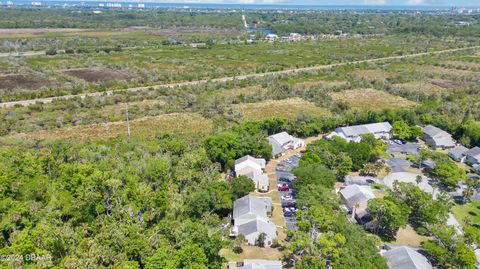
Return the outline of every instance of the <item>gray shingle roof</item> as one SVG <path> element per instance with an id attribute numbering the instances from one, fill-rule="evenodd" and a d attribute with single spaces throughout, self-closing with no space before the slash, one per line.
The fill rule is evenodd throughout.
<path id="1" fill-rule="evenodd" d="M 431 269 L 432 267 L 428 261 L 427 258 L 415 250 L 409 247 L 402 246 L 400 247 L 396 247 L 384 253 L 386 259 L 390 269 Z"/>
<path id="2" fill-rule="evenodd" d="M 266 219 L 258 217 L 238 226 L 238 230 L 239 234 L 249 235 L 250 234 L 258 232 L 261 233 L 265 233 L 271 238 L 275 238 L 276 236 L 276 225 Z"/>
<path id="3" fill-rule="evenodd" d="M 356 205 L 359 204 L 366 202 L 370 199 L 375 198 L 375 196 L 372 191 L 370 187 L 368 186 L 351 185 L 339 191 L 341 192 L 340 193 L 345 200 L 348 208 L 351 209 Z"/>
<path id="4" fill-rule="evenodd" d="M 448 154 L 453 157 L 457 159 L 460 159 L 468 150 L 469 149 L 463 146 L 457 146 L 449 151 Z"/>
<path id="5" fill-rule="evenodd" d="M 239 268 L 240 269 L 282 269 L 282 265 L 281 261 L 264 260 L 256 259 L 245 259 L 244 262 L 244 266 Z"/>
<path id="6" fill-rule="evenodd" d="M 466 152 L 465 153 L 466 156 L 470 156 L 475 157 L 479 155 L 480 155 L 480 147 L 475 147 L 471 149 Z"/>
<path id="7" fill-rule="evenodd" d="M 379 122 L 381 123 L 376 123 L 361 125 L 359 125 L 344 127 L 337 128 L 338 131 L 343 133 L 348 137 L 354 136 L 358 136 L 369 133 L 379 133 L 386 132 L 386 133 L 391 131 L 392 127 L 389 122 Z"/>
<path id="8" fill-rule="evenodd" d="M 293 139 L 292 135 L 291 137 L 287 132 L 282 132 L 280 133 L 279 133 L 269 136 L 269 138 L 274 140 L 280 144 L 280 145 L 284 145 L 292 141 Z"/>
<path id="9" fill-rule="evenodd" d="M 434 137 L 439 135 L 443 133 L 449 134 L 448 133 L 439 128 L 436 127 L 432 125 L 428 125 L 423 128 L 422 127 L 422 132 L 427 135 L 433 138 Z"/>
<path id="10" fill-rule="evenodd" d="M 234 219 L 242 216 L 243 215 L 250 214 L 254 214 L 261 217 L 266 218 L 267 218 L 267 205 L 264 199 L 255 197 L 250 195 L 248 195 L 241 198 L 240 198 L 234 202 L 233 217 Z"/>

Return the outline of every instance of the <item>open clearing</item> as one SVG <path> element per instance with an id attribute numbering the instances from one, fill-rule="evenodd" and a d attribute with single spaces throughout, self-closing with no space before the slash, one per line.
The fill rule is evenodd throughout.
<path id="1" fill-rule="evenodd" d="M 12 90 L 15 89 L 38 89 L 42 87 L 51 85 L 51 82 L 49 80 L 39 77 L 31 75 L 24 75 L 17 74 L 13 75 L 8 75 L 0 77 L 0 89 Z"/>
<path id="2" fill-rule="evenodd" d="M 213 125 L 212 121 L 204 118 L 198 114 L 184 113 L 176 113 L 157 116 L 140 118 L 131 121 L 131 133 L 132 137 L 137 137 L 144 138 L 153 137 L 158 134 L 207 134 L 213 129 Z M 125 121 L 104 124 L 82 125 L 71 127 L 38 131 L 30 133 L 15 134 L 5 139 L 47 140 L 52 140 L 63 139 L 73 141 L 104 140 L 119 137 L 127 137 L 127 125 Z"/>
<path id="3" fill-rule="evenodd" d="M 411 107 L 415 105 L 415 103 L 402 97 L 392 95 L 386 92 L 368 88 L 369 89 L 359 89 L 343 91 L 331 94 L 331 97 L 336 101 L 343 101 L 347 103 L 350 107 L 358 109 L 372 109 L 395 108 L 402 108 Z"/>
<path id="4" fill-rule="evenodd" d="M 309 113 L 317 116 L 324 115 L 329 115 L 330 113 L 327 109 L 318 107 L 314 104 L 310 102 L 304 100 L 300 98 L 288 98 L 290 99 L 278 100 L 268 100 L 258 103 L 249 103 L 233 105 L 233 109 L 239 112 L 243 115 L 245 120 L 257 120 L 275 117 L 291 118 L 295 118 L 301 113 Z"/>
<path id="5" fill-rule="evenodd" d="M 128 80 L 132 78 L 132 76 L 119 71 L 114 70 L 106 68 L 84 68 L 80 69 L 75 69 L 65 70 L 61 73 L 71 76 L 82 79 L 88 82 L 95 82 L 113 80 Z"/>
<path id="6" fill-rule="evenodd" d="M 258 259 L 277 260 L 281 260 L 281 254 L 278 249 L 270 248 L 262 248 L 254 246 L 242 246 L 243 252 L 239 254 L 234 253 L 234 252 L 228 249 L 222 249 L 219 254 L 229 261 L 242 261 L 245 259 Z"/>
<path id="7" fill-rule="evenodd" d="M 406 245 L 414 247 L 419 247 L 423 241 L 427 240 L 428 238 L 424 236 L 419 235 L 410 225 L 408 225 L 404 228 L 399 229 L 396 235 L 396 241 L 392 242 L 395 244 L 402 245 Z"/>

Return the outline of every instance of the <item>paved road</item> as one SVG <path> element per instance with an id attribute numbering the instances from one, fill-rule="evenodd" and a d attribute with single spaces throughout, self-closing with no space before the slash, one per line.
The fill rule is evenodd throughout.
<path id="1" fill-rule="evenodd" d="M 480 46 L 469 47 L 452 49 L 412 54 L 371 59 L 354 61 L 327 65 L 322 65 L 309 67 L 262 73 L 219 78 L 207 80 L 199 80 L 195 81 L 166 84 L 152 85 L 154 86 L 137 87 L 120 90 L 114 90 L 102 92 L 87 93 L 74 95 L 68 95 L 56 97 L 34 99 L 15 101 L 0 103 L 0 107 L 8 108 L 17 105 L 24 105 L 22 106 L 33 104 L 38 102 L 45 103 L 49 103 L 57 99 L 67 99 L 92 97 L 106 95 L 112 95 L 118 92 L 125 91 L 129 91 L 133 92 L 149 90 L 150 89 L 171 88 L 201 84 L 212 82 L 226 82 L 236 80 L 243 80 L 251 78 L 259 78 L 269 76 L 277 76 L 314 71 L 355 64 L 370 63 L 381 61 L 394 60 L 419 57 L 429 55 L 434 55 L 479 48 Z"/>

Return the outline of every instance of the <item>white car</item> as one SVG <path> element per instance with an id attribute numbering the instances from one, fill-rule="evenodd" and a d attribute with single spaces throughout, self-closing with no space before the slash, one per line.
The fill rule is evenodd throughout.
<path id="1" fill-rule="evenodd" d="M 293 199 L 291 195 L 285 195 L 281 197 L 283 198 L 281 199 L 286 200 L 292 200 Z"/>

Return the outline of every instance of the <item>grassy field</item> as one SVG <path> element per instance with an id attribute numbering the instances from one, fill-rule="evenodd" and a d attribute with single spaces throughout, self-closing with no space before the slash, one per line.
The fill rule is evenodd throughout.
<path id="1" fill-rule="evenodd" d="M 344 101 L 352 108 L 363 110 L 372 109 L 395 108 L 404 108 L 411 107 L 415 105 L 415 103 L 399 96 L 395 96 L 385 92 L 373 89 L 356 89 L 354 90 L 350 90 L 333 93 L 332 92 L 331 97 L 336 101 Z"/>
<path id="2" fill-rule="evenodd" d="M 251 45 L 236 41 L 229 43 L 223 42 L 203 48 L 197 48 L 187 45 L 191 42 L 203 39 L 196 35 L 215 37 L 222 39 L 228 38 L 229 33 L 213 33 L 202 30 L 195 30 L 177 33 L 166 31 L 143 30 L 95 31 L 79 29 L 71 32 L 65 31 L 41 32 L 27 31 L 18 35 L 26 34 L 28 38 L 55 40 L 75 44 L 78 38 L 86 42 L 85 48 L 106 48 L 118 43 L 124 44 L 123 50 L 118 52 L 96 52 L 73 54 L 60 54 L 52 56 L 42 55 L 37 56 L 0 58 L 0 67 L 9 66 L 3 69 L 2 74 L 16 74 L 43 77 L 48 77 L 52 83 L 50 88 L 61 89 L 66 94 L 73 91 L 77 92 L 94 91 L 132 86 L 150 85 L 160 83 L 195 80 L 264 72 L 332 63 L 383 57 L 425 51 L 424 46 L 430 49 L 445 49 L 456 44 L 428 38 L 411 39 L 394 35 L 381 38 L 313 41 L 305 42 L 283 42 L 277 43 L 259 42 Z M 13 81 L 8 89 L 16 91 L 12 92 L 0 91 L 0 98 L 7 100 L 19 99 L 15 92 L 21 89 L 34 90 L 40 88 Z M 94 75 L 82 76 L 71 75 L 70 69 L 82 69 L 84 73 L 97 73 L 96 69 L 111 70 L 106 76 L 122 83 L 115 83 L 90 77 Z M 382 70 L 365 70 L 354 74 L 364 79 L 383 79 L 385 75 Z M 161 45 L 160 40 L 181 35 L 185 40 L 183 45 Z M 0 33 L 0 41 L 7 40 L 16 34 Z M 42 88 L 36 95 L 58 95 Z M 117 71 L 125 75 L 111 75 Z M 131 42 L 143 42 L 141 46 Z M 454 69 L 459 72 L 473 72 Z M 338 79 L 337 74 L 331 77 Z M 334 85 L 323 85 L 328 88 Z"/>
<path id="3" fill-rule="evenodd" d="M 325 115 L 329 115 L 330 113 L 327 109 L 321 108 L 316 106 L 312 103 L 299 98 L 288 98 L 290 99 L 278 100 L 269 100 L 258 103 L 247 103 L 243 104 L 233 105 L 233 109 L 237 111 L 242 114 L 244 119 L 249 120 L 256 120 L 270 118 L 274 117 L 295 118 L 301 113 L 308 113 L 316 116 Z"/>
<path id="4" fill-rule="evenodd" d="M 131 136 L 135 138 L 151 138 L 159 134 L 191 134 L 196 135 L 207 134 L 212 131 L 213 125 L 211 121 L 196 114 L 180 113 L 182 114 L 169 114 L 152 117 L 144 117 L 131 121 Z M 35 141 L 52 140 L 60 139 L 74 141 L 103 140 L 120 137 L 127 137 L 127 125 L 125 121 L 113 122 L 105 124 L 97 124 L 62 128 L 38 131 L 29 133 L 22 133 L 7 137 L 2 138 L 0 142 L 6 143 L 10 140 L 18 139 Z"/>

